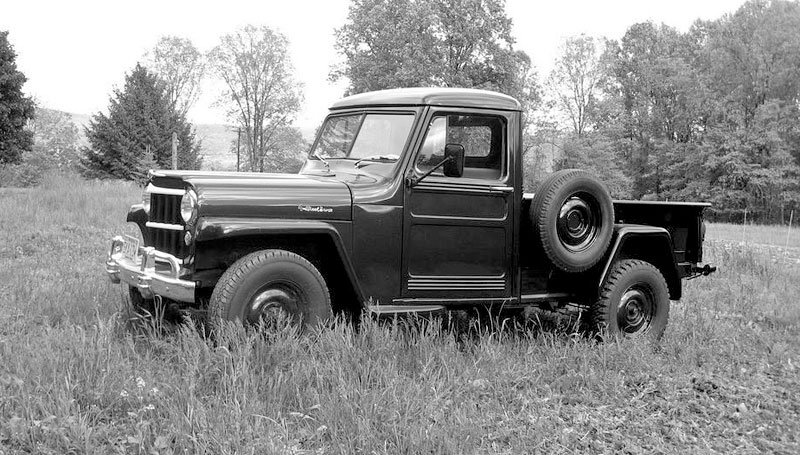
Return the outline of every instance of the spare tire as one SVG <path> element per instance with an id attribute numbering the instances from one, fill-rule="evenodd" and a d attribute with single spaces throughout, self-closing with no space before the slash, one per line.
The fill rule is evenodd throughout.
<path id="1" fill-rule="evenodd" d="M 533 199 L 530 213 L 535 233 L 547 258 L 557 268 L 566 272 L 582 272 L 597 264 L 603 257 L 608 247 L 613 233 L 614 214 L 613 204 L 608 190 L 605 185 L 586 171 L 575 169 L 565 169 L 554 173 L 543 182 Z"/>

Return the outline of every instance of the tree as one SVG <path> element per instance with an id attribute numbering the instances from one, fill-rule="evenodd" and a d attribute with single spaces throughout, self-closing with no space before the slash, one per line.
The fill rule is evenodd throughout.
<path id="1" fill-rule="evenodd" d="M 610 73 L 611 81 L 607 86 L 606 95 L 611 103 L 615 103 L 621 115 L 616 118 L 623 128 L 622 135 L 636 143 L 626 158 L 629 173 L 634 179 L 633 197 L 663 198 L 668 197 L 664 187 L 666 169 L 673 167 L 669 159 L 678 155 L 670 152 L 678 145 L 698 141 L 698 135 L 705 127 L 702 123 L 706 116 L 706 100 L 710 99 L 699 76 L 692 64 L 692 48 L 687 37 L 671 27 L 646 22 L 631 26 L 619 43 L 613 41 L 609 45 Z"/>
<path id="2" fill-rule="evenodd" d="M 124 90 L 115 90 L 109 102 L 108 115 L 96 113 L 85 130 L 90 146 L 83 148 L 83 165 L 85 174 L 91 177 L 113 177 L 134 180 L 142 179 L 153 164 L 165 168 L 171 168 L 171 151 L 172 133 L 176 131 L 178 139 L 178 165 L 180 169 L 196 169 L 200 167 L 199 146 L 191 127 L 183 114 L 175 109 L 166 92 L 165 83 L 138 63 L 131 73 L 126 76 Z"/>
<path id="3" fill-rule="evenodd" d="M 61 169 L 72 169 L 80 162 L 79 145 L 79 132 L 72 119 L 71 115 L 64 112 L 37 107 L 35 120 L 32 127 L 34 141 L 33 148 L 33 153 L 39 155 L 46 167 Z"/>
<path id="4" fill-rule="evenodd" d="M 23 73 L 16 68 L 16 54 L 8 39 L 8 31 L 0 31 L 0 163 L 18 163 L 23 152 L 31 150 L 33 134 L 25 129 L 27 122 L 33 119 L 35 114 L 35 106 L 33 100 L 23 94 L 22 88 L 27 79 Z"/>
<path id="5" fill-rule="evenodd" d="M 301 91 L 293 76 L 293 69 L 287 49 L 288 43 L 283 35 L 264 26 L 258 27 L 249 25 L 231 34 L 223 36 L 219 44 L 210 53 L 208 57 L 212 71 L 225 83 L 226 89 L 220 98 L 220 103 L 227 107 L 229 120 L 241 127 L 245 154 L 245 168 L 255 171 L 264 172 L 289 143 L 284 139 L 289 135 L 292 122 L 301 102 Z"/>
<path id="6" fill-rule="evenodd" d="M 291 173 L 298 173 L 305 161 L 306 153 L 310 145 L 305 141 L 299 129 L 292 127 L 287 127 L 281 129 L 275 136 L 274 140 L 275 144 L 274 151 L 270 154 L 269 159 L 263 160 L 263 169 L 258 169 L 262 172 Z M 246 157 L 252 156 L 248 148 L 248 144 L 244 143 L 241 152 Z M 233 143 L 231 149 L 235 152 L 236 143 Z"/>
<path id="7" fill-rule="evenodd" d="M 190 40 L 173 36 L 164 36 L 158 42 L 154 48 L 148 52 L 145 63 L 146 67 L 165 82 L 167 95 L 176 110 L 185 116 L 188 111 L 196 102 L 200 92 L 199 87 L 205 72 L 205 61 L 203 55 L 193 44 Z"/>
<path id="8" fill-rule="evenodd" d="M 352 94 L 397 87 L 441 85 L 440 52 L 430 46 L 437 42 L 433 20 L 434 12 L 429 4 L 412 0 L 353 0 L 349 8 L 347 22 L 335 31 L 337 51 L 344 56 L 345 62 L 331 70 L 331 80 L 347 79 L 350 85 L 346 94 Z"/>
<path id="9" fill-rule="evenodd" d="M 602 60 L 603 50 L 602 44 L 598 45 L 599 40 L 583 35 L 568 38 L 562 47 L 562 51 L 548 80 L 548 86 L 555 99 L 556 107 L 564 113 L 569 120 L 573 133 L 579 137 L 591 126 L 592 116 L 596 107 L 598 97 L 607 72 Z"/>
<path id="10" fill-rule="evenodd" d="M 748 1 L 734 13 L 712 22 L 696 24 L 695 32 L 701 39 L 702 46 L 696 57 L 696 67 L 703 73 L 713 108 L 705 123 L 701 145 L 705 160 L 700 164 L 707 182 L 707 195 L 715 203 L 714 212 L 718 218 L 740 221 L 748 211 L 748 218 L 767 222 L 787 219 L 789 210 L 800 206 L 798 190 L 800 170 L 800 35 L 800 5 L 794 1 Z"/>
<path id="11" fill-rule="evenodd" d="M 515 41 L 511 33 L 511 20 L 506 16 L 504 0 L 435 0 L 431 1 L 411 0 L 353 0 L 350 6 L 347 22 L 336 31 L 336 48 L 346 61 L 331 72 L 331 79 L 347 78 L 350 84 L 348 94 L 398 87 L 425 86 L 471 87 L 495 90 L 518 98 L 524 103 L 535 102 L 537 92 L 529 57 L 524 52 L 513 49 Z"/>
<path id="12" fill-rule="evenodd" d="M 723 96 L 726 102 L 725 110 L 730 118 L 734 113 L 742 127 L 749 127 L 759 106 L 771 99 L 795 102 L 800 91 L 800 6 L 797 2 L 753 0 L 746 3 L 732 15 L 726 15 L 716 23 L 708 35 L 708 42 L 704 53 L 707 69 L 714 82 L 713 87 L 717 93 Z"/>

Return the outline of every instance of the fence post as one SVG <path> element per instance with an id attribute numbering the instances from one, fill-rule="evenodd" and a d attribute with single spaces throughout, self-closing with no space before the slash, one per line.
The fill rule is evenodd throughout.
<path id="1" fill-rule="evenodd" d="M 791 229 L 793 220 L 793 216 L 794 210 L 792 210 L 790 214 L 790 218 L 788 227 L 787 232 L 785 244 L 785 250 L 784 248 L 785 257 L 788 253 L 788 248 L 790 236 Z"/>
<path id="2" fill-rule="evenodd" d="M 745 243 L 746 236 L 745 238 L 745 233 L 747 222 L 747 209 L 745 208 L 744 212 L 744 216 L 742 228 L 742 238 L 741 242 L 744 243 Z"/>
<path id="3" fill-rule="evenodd" d="M 236 171 L 239 172 L 240 170 L 240 144 L 241 132 L 241 128 L 237 128 L 237 144 L 236 148 L 237 156 L 237 162 Z"/>
<path id="4" fill-rule="evenodd" d="M 173 131 L 172 136 L 172 167 L 173 171 L 178 169 L 177 150 L 177 133 Z"/>

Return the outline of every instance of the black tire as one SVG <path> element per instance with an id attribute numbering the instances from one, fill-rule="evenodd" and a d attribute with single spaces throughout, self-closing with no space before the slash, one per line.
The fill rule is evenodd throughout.
<path id="1" fill-rule="evenodd" d="M 153 298 L 147 299 L 142 296 L 138 289 L 132 286 L 129 286 L 130 309 L 132 310 L 136 317 L 145 320 L 150 320 L 163 319 L 164 321 L 177 323 L 183 320 L 183 315 L 179 307 L 176 302 L 162 297 L 158 302 Z"/>
<path id="2" fill-rule="evenodd" d="M 138 289 L 132 286 L 128 286 L 129 294 L 129 298 L 132 310 L 137 314 L 141 316 L 153 316 L 155 313 L 155 304 L 154 299 L 145 299 L 141 294 Z"/>
<path id="3" fill-rule="evenodd" d="M 297 324 L 305 328 L 322 324 L 332 317 L 330 295 L 324 279 L 318 270 L 309 261 L 294 253 L 282 250 L 265 250 L 255 252 L 241 258 L 226 270 L 214 288 L 208 308 L 208 320 L 211 330 L 218 328 L 223 321 L 239 321 L 246 325 L 254 325 L 263 317 L 267 317 L 274 311 L 283 311 Z"/>
<path id="4" fill-rule="evenodd" d="M 604 256 L 613 235 L 614 211 L 612 200 L 605 185 L 586 171 L 574 169 L 566 169 L 554 173 L 543 182 L 533 199 L 530 213 L 536 237 L 549 261 L 560 270 L 573 273 L 587 270 L 599 262 Z"/>
<path id="5" fill-rule="evenodd" d="M 668 286 L 661 272 L 650 263 L 640 260 L 623 260 L 614 263 L 600 290 L 598 299 L 591 306 L 588 319 L 590 332 L 597 334 L 604 332 L 611 336 L 635 337 L 642 336 L 658 341 L 665 331 L 669 315 L 670 305 Z"/>

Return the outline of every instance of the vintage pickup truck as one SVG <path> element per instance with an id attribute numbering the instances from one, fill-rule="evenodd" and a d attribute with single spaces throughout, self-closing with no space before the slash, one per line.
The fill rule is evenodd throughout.
<path id="1" fill-rule="evenodd" d="M 328 320 L 334 312 L 390 314 L 437 311 L 464 307 L 522 308 L 533 305 L 554 310 L 569 304 L 587 309 L 583 319 L 589 332 L 660 338 L 667 323 L 670 301 L 681 299 L 683 278 L 710 273 L 714 268 L 702 263 L 704 228 L 702 214 L 708 203 L 613 201 L 604 184 L 583 170 L 561 170 L 550 175 L 533 194 L 523 193 L 521 106 L 515 99 L 495 92 L 466 89 L 417 88 L 379 91 L 347 97 L 333 104 L 298 175 L 151 170 L 141 203 L 131 207 L 127 220 L 136 224 L 142 236 L 117 236 L 112 241 L 105 268 L 112 281 L 127 284 L 134 305 L 142 306 L 154 299 L 207 310 L 211 329 L 227 319 L 251 324 L 282 311 L 304 326 Z"/>

